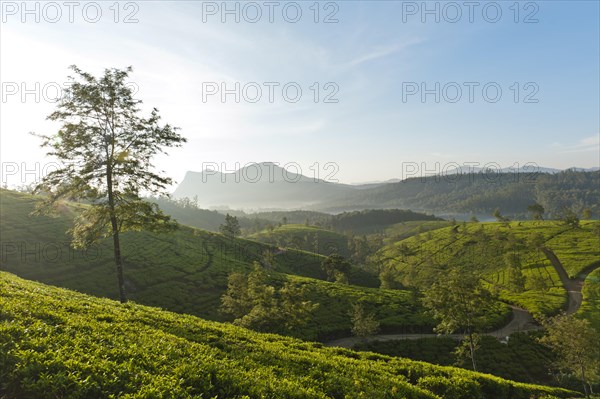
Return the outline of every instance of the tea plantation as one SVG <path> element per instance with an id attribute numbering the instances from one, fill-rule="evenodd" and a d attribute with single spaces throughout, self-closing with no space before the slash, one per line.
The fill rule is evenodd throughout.
<path id="1" fill-rule="evenodd" d="M 582 221 L 578 229 L 567 226 L 558 221 L 521 221 L 506 223 L 464 223 L 423 233 L 386 246 L 373 256 L 371 260 L 394 270 L 398 278 L 404 285 L 421 287 L 426 286 L 455 264 L 468 265 L 481 270 L 488 285 L 501 299 L 522 307 L 535 314 L 554 314 L 567 305 L 566 292 L 555 268 L 544 251 L 553 253 L 571 278 L 575 277 L 600 263 L 600 221 Z M 522 289 L 514 289 L 511 285 L 511 271 L 505 258 L 510 254 L 517 256 L 523 279 Z"/>
<path id="2" fill-rule="evenodd" d="M 254 260 L 267 265 L 274 284 L 281 284 L 286 280 L 308 286 L 309 300 L 320 304 L 308 326 L 294 333 L 299 337 L 309 339 L 328 339 L 350 335 L 351 322 L 348 313 L 352 303 L 360 301 L 373 308 L 385 330 L 401 327 L 405 330 L 430 330 L 434 322 L 429 318 L 424 316 L 421 307 L 408 291 L 382 291 L 364 286 L 372 286 L 377 277 L 356 268 L 350 273 L 350 285 L 341 285 L 324 281 L 326 277 L 320 266 L 324 258 L 320 255 L 299 250 L 285 249 L 244 239 L 230 239 L 217 234 L 182 226 L 178 231 L 166 234 L 156 234 L 145 232 L 131 232 L 122 235 L 122 250 L 125 267 L 126 288 L 130 298 L 140 303 L 218 321 L 228 321 L 227 317 L 219 311 L 220 298 L 226 289 L 228 274 L 234 271 L 250 271 Z M 61 208 L 57 217 L 30 216 L 36 200 L 33 196 L 0 189 L 1 245 L 0 270 L 9 271 L 22 277 L 102 297 L 118 298 L 111 241 L 107 240 L 85 251 L 71 249 L 66 231 L 70 226 L 70 218 L 83 205 L 68 203 Z"/>
<path id="3" fill-rule="evenodd" d="M 0 398 L 243 398 L 382 398 L 517 399 L 522 398 L 577 397 L 577 393 L 566 390 L 514 382 L 488 375 L 365 352 L 361 353 L 269 334 L 261 334 L 226 324 L 222 324 L 132 303 L 125 304 L 25 280 L 5 272 L 0 272 Z"/>

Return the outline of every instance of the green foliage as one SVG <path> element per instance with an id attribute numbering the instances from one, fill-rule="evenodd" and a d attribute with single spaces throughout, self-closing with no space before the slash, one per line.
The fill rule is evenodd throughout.
<path id="1" fill-rule="evenodd" d="M 543 206 L 549 217 L 556 217 L 564 206 L 571 206 L 575 204 L 582 208 L 589 208 L 596 213 L 600 202 L 600 171 L 584 172 L 569 170 L 554 174 L 534 172 L 516 175 L 515 173 L 486 173 L 485 171 L 452 176 L 432 176 L 411 178 L 398 183 L 386 184 L 367 189 L 358 190 L 351 195 L 347 193 L 320 206 L 323 210 L 326 207 L 333 210 L 346 209 L 358 209 L 372 207 L 400 208 L 430 211 L 447 214 L 462 214 L 491 215 L 496 208 L 502 209 L 503 213 L 514 218 L 524 216 L 528 206 L 535 202 Z"/>
<path id="2" fill-rule="evenodd" d="M 241 231 L 238 219 L 234 216 L 230 216 L 228 212 L 225 217 L 225 223 L 220 226 L 220 232 L 225 236 L 231 239 L 240 235 Z"/>
<path id="3" fill-rule="evenodd" d="M 578 228 L 580 224 L 580 220 L 578 214 L 569 207 L 564 207 L 561 213 L 561 215 L 560 219 L 565 225 L 575 229 L 576 228 Z"/>
<path id="4" fill-rule="evenodd" d="M 258 331 L 291 334 L 294 329 L 305 326 L 312 313 L 319 305 L 306 300 L 307 292 L 307 286 L 299 286 L 287 281 L 282 288 L 277 289 L 269 284 L 268 275 L 261 265 L 255 262 L 253 271 L 246 275 L 239 273 L 231 273 L 228 278 L 228 289 L 221 299 L 222 305 L 220 310 L 235 317 L 234 324 Z"/>
<path id="5" fill-rule="evenodd" d="M 146 199 L 150 202 L 156 203 L 164 213 L 169 215 L 180 223 L 188 226 L 219 233 L 219 228 L 225 221 L 225 215 L 213 210 L 208 210 L 199 208 L 197 202 L 192 199 L 185 198 L 177 199 L 165 196 L 159 196 Z M 244 220 L 240 220 L 241 226 Z M 250 219 L 247 219 L 248 226 Z"/>
<path id="6" fill-rule="evenodd" d="M 125 277 L 130 299 L 148 305 L 219 321 L 234 320 L 218 311 L 221 297 L 227 288 L 227 278 L 232 272 L 249 273 L 255 260 L 269 268 L 270 284 L 280 288 L 288 281 L 297 285 L 306 286 L 308 298 L 311 302 L 321 304 L 305 327 L 293 333 L 306 339 L 319 340 L 333 339 L 350 335 L 351 325 L 347 312 L 356 301 L 363 300 L 374 309 L 384 331 L 432 329 L 432 320 L 423 314 L 423 310 L 408 291 L 389 291 L 362 287 L 354 284 L 378 285 L 376 277 L 353 268 L 350 274 L 350 286 L 326 282 L 326 275 L 321 268 L 322 255 L 289 249 L 282 249 L 268 245 L 238 238 L 231 240 L 221 235 L 182 226 L 170 235 L 147 232 L 129 232 L 122 235 L 123 258 L 126 266 Z M 0 269 L 13 272 L 23 277 L 95 295 L 117 299 L 111 241 L 105 240 L 86 250 L 74 250 L 69 247 L 70 238 L 65 233 L 72 220 L 85 205 L 74 203 L 65 203 L 58 209 L 56 217 L 41 216 L 33 217 L 29 216 L 37 201 L 37 197 L 0 189 L 0 220 L 0 234 L 4 251 L 0 261 Z"/>
<path id="7" fill-rule="evenodd" d="M 455 368 L 443 367 L 370 353 L 361 353 L 274 335 L 258 333 L 235 326 L 210 322 L 191 316 L 172 313 L 131 303 L 123 305 L 107 300 L 23 280 L 0 271 L 0 396 L 10 398 L 101 398 L 116 397 L 129 398 L 152 397 L 189 398 L 310 398 L 429 399 L 440 398 L 432 390 L 489 399 L 522 399 L 550 395 L 563 398 L 577 396 L 575 392 L 541 386 L 519 383 Z"/>
<path id="8" fill-rule="evenodd" d="M 518 253 L 514 252 L 509 252 L 505 254 L 505 262 L 508 269 L 508 284 L 510 288 L 513 292 L 520 293 L 525 290 L 525 285 L 526 281 L 525 277 L 522 272 L 522 267 L 520 257 Z"/>
<path id="9" fill-rule="evenodd" d="M 468 267 L 454 268 L 444 278 L 436 282 L 428 289 L 424 291 L 423 302 L 438 322 L 436 331 L 446 334 L 457 332 L 463 332 L 467 333 L 484 330 L 488 321 L 486 314 L 493 311 L 494 302 L 490 292 L 481 284 L 479 276 Z"/>
<path id="10" fill-rule="evenodd" d="M 324 259 L 321 265 L 323 269 L 327 275 L 329 281 L 333 281 L 347 284 L 348 281 L 347 276 L 351 269 L 351 264 L 342 256 L 336 253 L 330 255 Z"/>
<path id="11" fill-rule="evenodd" d="M 273 230 L 265 230 L 248 236 L 248 238 L 262 242 L 283 247 L 303 250 L 316 253 L 327 256 L 333 253 L 337 253 L 348 258 L 351 254 L 348 245 L 348 237 L 343 234 L 320 228 L 295 224 L 286 224 L 281 226 L 272 228 Z"/>
<path id="12" fill-rule="evenodd" d="M 578 315 L 588 320 L 595 329 L 596 331 L 600 331 L 600 269 L 596 269 L 588 275 L 585 281 L 583 289 L 583 302 L 581 307 L 578 312 Z"/>
<path id="13" fill-rule="evenodd" d="M 540 342 L 548 346 L 556 353 L 557 357 L 553 365 L 557 370 L 564 371 L 579 378 L 587 396 L 591 383 L 600 381 L 600 341 L 600 333 L 593 328 L 588 320 L 578 318 L 572 315 L 567 315 L 563 313 L 552 318 L 545 320 L 544 325 L 547 334 L 541 338 Z"/>
<path id="14" fill-rule="evenodd" d="M 386 267 L 385 269 L 381 271 L 379 276 L 381 283 L 380 288 L 385 289 L 397 289 L 401 287 L 401 283 L 400 285 L 397 278 L 398 274 L 394 269 L 390 267 Z"/>
<path id="15" fill-rule="evenodd" d="M 444 377 L 438 376 L 426 376 L 420 378 L 418 381 L 417 386 L 424 388 L 446 399 L 482 399 L 481 388 L 478 382 L 472 379 L 461 376 Z"/>
<path id="16" fill-rule="evenodd" d="M 490 292 L 481 284 L 480 276 L 468 265 L 464 267 L 452 269 L 446 277 L 436 282 L 428 289 L 424 291 L 423 303 L 430 311 L 438 322 L 436 329 L 439 333 L 449 334 L 459 331 L 465 334 L 464 339 L 467 343 L 474 370 L 476 370 L 476 363 L 475 354 L 477 347 L 478 337 L 476 333 L 485 329 L 489 321 L 488 314 L 493 313 L 494 301 Z M 460 346 L 458 353 L 462 353 Z"/>
<path id="17" fill-rule="evenodd" d="M 534 220 L 543 220 L 543 215 L 545 211 L 544 207 L 538 203 L 533 203 L 527 207 L 527 210 L 531 213 Z"/>
<path id="18" fill-rule="evenodd" d="M 494 219 L 495 217 L 498 222 L 509 222 L 510 220 L 510 219 L 502 215 L 499 208 L 496 208 L 493 213 Z"/>
<path id="19" fill-rule="evenodd" d="M 518 221 L 507 223 L 481 223 L 442 228 L 419 234 L 385 246 L 370 258 L 371 263 L 380 265 L 381 270 L 393 269 L 399 281 L 405 286 L 425 288 L 447 273 L 448 269 L 463 264 L 473 264 L 481 274 L 488 288 L 497 293 L 500 299 L 524 308 L 535 314 L 557 314 L 567 303 L 566 292 L 555 269 L 541 248 L 546 248 L 554 253 L 571 278 L 594 265 L 600 257 L 599 221 L 581 221 L 579 229 L 572 229 L 557 221 Z M 525 279 L 524 290 L 516 293 L 510 279 L 522 280 L 515 268 L 513 275 L 505 258 L 509 253 L 516 254 L 521 264 L 521 273 Z"/>
<path id="20" fill-rule="evenodd" d="M 542 384 L 557 384 L 557 380 L 548 372 L 548 366 L 555 358 L 551 350 L 538 342 L 541 332 L 531 332 L 529 333 L 513 333 L 507 343 L 503 343 L 494 337 L 485 335 L 481 336 L 480 347 L 477 352 L 477 362 L 479 371 L 522 382 Z M 457 358 L 456 349 L 459 345 L 459 340 L 447 337 L 426 337 L 428 338 L 383 341 L 374 341 L 358 344 L 353 348 L 363 351 L 371 351 L 386 355 L 413 359 L 441 365 L 455 365 L 466 368 L 471 368 L 470 360 L 465 362 Z M 574 385 L 565 380 L 572 389 L 581 389 L 579 384 Z"/>
<path id="21" fill-rule="evenodd" d="M 375 318 L 374 314 L 368 313 L 363 304 L 361 303 L 354 303 L 352 309 L 350 313 L 352 324 L 352 333 L 353 335 L 364 339 L 377 333 L 380 327 L 379 323 Z"/>
<path id="22" fill-rule="evenodd" d="M 341 231 L 359 233 L 372 233 L 376 231 L 381 230 L 390 225 L 403 222 L 418 221 L 442 221 L 442 219 L 434 216 L 416 212 L 410 210 L 394 209 L 368 209 L 360 211 L 346 212 L 333 216 L 331 223 L 332 228 L 337 231 Z"/>
<path id="23" fill-rule="evenodd" d="M 38 213 L 51 213 L 62 199 L 75 199 L 83 201 L 90 205 L 78 213 L 70 230 L 73 245 L 77 248 L 86 248 L 106 237 L 113 237 L 114 257 L 118 274 L 120 301 L 126 301 L 119 233 L 127 231 L 171 231 L 175 226 L 170 218 L 161 212 L 156 204 L 142 201 L 141 194 L 161 194 L 173 181 L 169 178 L 160 176 L 153 170 L 152 157 L 165 152 L 164 147 L 180 147 L 187 140 L 177 133 L 178 129 L 168 124 L 161 126 L 158 110 L 153 108 L 148 119 L 140 116 L 141 100 L 134 99 L 132 91 L 127 82 L 131 70 L 105 69 L 103 77 L 97 78 L 72 66 L 77 78 L 69 77 L 70 82 L 55 111 L 47 118 L 62 125 L 56 134 L 41 136 L 42 146 L 49 149 L 49 154 L 60 162 L 60 167 L 46 175 L 34 191 L 45 195 L 45 200 L 39 203 Z"/>
<path id="24" fill-rule="evenodd" d="M 388 227 L 384 230 L 385 238 L 385 244 L 388 245 L 417 235 L 423 233 L 450 226 L 451 221 L 411 221 L 409 222 L 403 222 L 392 225 Z"/>

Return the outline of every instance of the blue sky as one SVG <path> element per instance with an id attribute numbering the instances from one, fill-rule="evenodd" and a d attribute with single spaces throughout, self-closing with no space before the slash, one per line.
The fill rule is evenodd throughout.
<path id="1" fill-rule="evenodd" d="M 103 14 L 92 24 L 94 7 L 83 1 L 74 11 L 72 24 L 68 19 L 68 10 L 58 1 L 63 16 L 53 24 L 54 11 L 42 3 L 28 2 L 32 14 L 23 15 L 20 2 L 3 2 L 0 32 L 0 69 L 3 92 L 0 125 L 3 178 L 11 185 L 23 178 L 11 165 L 30 170 L 50 162 L 28 132 L 49 133 L 57 127 L 44 119 L 54 108 L 50 92 L 21 97 L 23 85 L 28 89 L 66 82 L 71 63 L 98 75 L 106 67 L 134 67 L 133 81 L 139 88 L 137 95 L 148 106 L 157 106 L 166 121 L 180 127 L 189 144 L 156 161 L 158 167 L 180 182 L 187 170 L 201 170 L 206 163 L 218 163 L 226 171 L 250 162 L 270 161 L 301 166 L 303 174 L 326 176 L 325 163 L 335 163 L 338 171 L 329 179 L 347 183 L 389 179 L 403 176 L 403 164 L 415 162 L 431 170 L 438 164 L 474 162 L 507 165 L 531 163 L 555 168 L 600 166 L 599 3 L 595 1 L 475 2 L 472 22 L 464 2 L 427 2 L 428 9 L 439 8 L 439 23 L 433 14 L 422 15 L 424 2 L 378 1 L 319 2 L 319 23 L 315 23 L 315 2 L 276 2 L 271 23 L 266 2 L 254 2 L 263 14 L 255 24 L 243 20 L 255 17 L 254 9 L 241 10 L 248 2 L 227 2 L 227 7 L 240 9 L 238 24 L 233 14 L 222 15 L 223 2 L 161 1 L 120 3 L 117 23 L 113 2 L 99 2 Z M 252 104 L 244 95 L 237 104 L 231 94 L 222 102 L 218 94 L 203 99 L 203 85 L 224 85 L 232 89 L 238 81 L 241 87 L 253 81 L 262 88 L 261 100 Z M 289 83 L 303 90 L 298 102 L 287 102 L 280 88 Z M 435 102 L 435 94 L 407 94 L 408 89 L 434 88 L 439 83 L 440 102 Z M 290 20 L 298 7 L 303 12 L 297 23 L 287 22 L 281 12 L 285 6 Z M 487 102 L 482 89 L 487 84 L 489 101 L 494 99 L 496 87 L 503 91 L 497 102 Z M 273 102 L 269 102 L 267 81 L 275 85 Z M 124 17 L 132 11 L 138 23 L 123 23 Z M 334 103 L 325 103 L 323 96 L 336 90 Z M 323 18 L 333 12 L 336 23 L 324 23 Z M 452 103 L 458 86 L 462 91 L 461 99 Z M 473 89 L 473 102 L 468 99 L 469 84 Z M 320 94 L 318 103 L 313 100 L 317 86 Z"/>

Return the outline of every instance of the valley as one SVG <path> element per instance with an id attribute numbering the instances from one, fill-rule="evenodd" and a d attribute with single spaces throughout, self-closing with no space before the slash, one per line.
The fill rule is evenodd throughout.
<path id="1" fill-rule="evenodd" d="M 253 215 L 238 212 L 244 231 L 243 237 L 230 237 L 185 225 L 188 217 L 192 225 L 222 217 L 220 213 L 204 211 L 200 208 L 173 202 L 168 206 L 183 224 L 173 233 L 130 232 L 123 235 L 123 255 L 126 267 L 126 287 L 132 302 L 173 312 L 176 318 L 194 316 L 217 322 L 232 322 L 231 318 L 220 307 L 230 273 L 248 273 L 258 264 L 267 271 L 268 284 L 276 288 L 289 285 L 304 290 L 305 299 L 317 305 L 305 326 L 289 330 L 277 330 L 280 334 L 323 343 L 314 348 L 338 347 L 353 348 L 403 356 L 424 343 L 441 352 L 424 360 L 442 365 L 451 365 L 452 349 L 465 335 L 460 333 L 441 335 L 434 331 L 435 321 L 421 302 L 422 290 L 456 265 L 468 265 L 482 274 L 484 284 L 497 298 L 494 312 L 487 314 L 482 351 L 484 369 L 503 377 L 529 383 L 556 384 L 539 372 L 526 377 L 510 373 L 500 358 L 513 338 L 537 355 L 531 359 L 534 370 L 541 370 L 549 355 L 527 337 L 541 333 L 540 320 L 562 311 L 582 317 L 597 325 L 597 274 L 600 263 L 599 221 L 581 221 L 576 229 L 556 220 L 490 222 L 443 220 L 431 215 L 392 210 L 351 212 L 335 215 L 314 212 L 280 211 Z M 3 250 L 0 269 L 25 278 L 105 298 L 117 299 L 110 256 L 110 243 L 105 241 L 85 251 L 69 250 L 67 230 L 72 219 L 86 206 L 75 202 L 65 202 L 54 216 L 32 216 L 37 199 L 30 195 L 1 189 Z M 379 332 L 365 337 L 353 336 L 350 309 L 359 302 L 377 322 Z M 330 281 L 321 265 L 333 253 L 349 260 L 348 283 Z M 497 359 L 495 365 L 488 364 L 487 355 Z M 4 274 L 5 284 L 15 278 Z M 505 344 L 498 347 L 486 337 Z"/>

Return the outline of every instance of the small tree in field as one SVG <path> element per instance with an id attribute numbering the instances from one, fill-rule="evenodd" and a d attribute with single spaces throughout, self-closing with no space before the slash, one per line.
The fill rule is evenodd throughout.
<path id="1" fill-rule="evenodd" d="M 301 327 L 307 323 L 312 313 L 319 306 L 305 299 L 308 294 L 306 287 L 287 282 L 280 288 L 270 285 L 268 272 L 255 261 L 253 270 L 249 274 L 231 273 L 228 278 L 228 288 L 221 298 L 221 311 L 234 317 L 234 324 L 264 332 L 285 333 L 293 333 L 296 328 Z"/>
<path id="2" fill-rule="evenodd" d="M 499 208 L 496 208 L 493 213 L 493 215 L 496 219 L 498 222 L 507 223 L 511 220 L 510 219 L 502 215 L 502 214 Z"/>
<path id="3" fill-rule="evenodd" d="M 543 220 L 543 215 L 545 212 L 545 208 L 541 205 L 538 203 L 533 203 L 527 207 L 527 210 L 531 213 L 534 220 Z"/>
<path id="4" fill-rule="evenodd" d="M 557 359 L 552 366 L 556 369 L 564 371 L 579 378 L 587 398 L 591 392 L 591 382 L 596 382 L 600 380 L 600 335 L 591 325 L 588 320 L 578 318 L 572 315 L 567 315 L 563 313 L 547 320 L 543 323 L 547 334 L 540 339 L 541 343 L 551 348 L 557 354 Z"/>
<path id="5" fill-rule="evenodd" d="M 334 281 L 347 284 L 348 282 L 348 275 L 351 269 L 351 264 L 342 256 L 336 253 L 333 253 L 324 260 L 321 265 L 322 269 L 326 272 L 329 281 Z"/>
<path id="6" fill-rule="evenodd" d="M 220 226 L 220 232 L 227 237 L 231 239 L 240 235 L 241 231 L 239 223 L 237 217 L 226 214 L 225 223 Z"/>
<path id="7" fill-rule="evenodd" d="M 350 313 L 352 324 L 352 334 L 364 340 L 368 337 L 373 335 L 377 333 L 380 325 L 373 314 L 366 311 L 362 303 L 355 303 Z"/>
<path id="8" fill-rule="evenodd" d="M 579 217 L 577 213 L 571 209 L 565 206 L 562 210 L 560 219 L 564 225 L 570 226 L 570 227 L 574 229 L 579 228 L 580 222 L 580 221 Z"/>
<path id="9" fill-rule="evenodd" d="M 438 322 L 436 331 L 441 333 L 448 334 L 461 331 L 465 336 L 466 343 L 472 362 L 473 370 L 477 371 L 475 354 L 478 340 L 477 332 L 486 326 L 486 315 L 490 314 L 494 303 L 491 293 L 484 288 L 477 273 L 473 271 L 473 268 L 465 267 L 460 268 L 456 267 L 451 269 L 444 277 L 433 283 L 431 287 L 424 292 L 423 303 Z"/>
<path id="10" fill-rule="evenodd" d="M 61 123 L 60 131 L 51 135 L 41 135 L 42 146 L 50 149 L 48 155 L 55 157 L 61 164 L 60 168 L 48 174 L 34 190 L 45 195 L 45 199 L 37 209 L 37 213 L 49 213 L 61 199 L 75 199 L 84 201 L 89 204 L 76 218 L 70 232 L 74 247 L 86 247 L 103 238 L 112 237 L 120 301 L 126 303 L 126 298 L 120 238 L 120 233 L 130 230 L 166 231 L 175 228 L 176 224 L 159 210 L 157 205 L 142 200 L 142 195 L 161 195 L 173 181 L 155 171 L 151 160 L 154 156 L 164 152 L 164 148 L 181 146 L 186 140 L 169 124 L 161 125 L 158 110 L 153 108 L 148 117 L 141 116 L 140 101 L 133 98 L 133 92 L 126 82 L 132 67 L 125 70 L 106 69 L 103 76 L 98 78 L 71 66 L 77 77 L 69 77 L 71 84 L 66 90 L 55 111 L 47 118 Z"/>

